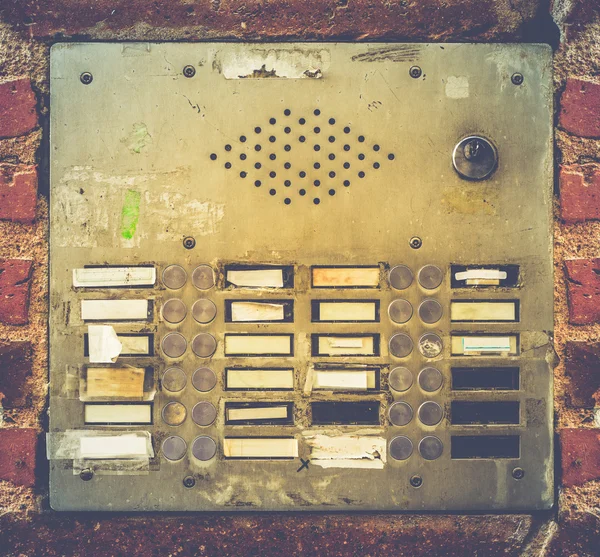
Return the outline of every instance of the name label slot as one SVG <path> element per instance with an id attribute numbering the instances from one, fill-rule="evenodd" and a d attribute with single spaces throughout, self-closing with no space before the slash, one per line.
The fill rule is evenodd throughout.
<path id="1" fill-rule="evenodd" d="M 258 402 L 247 403 L 229 402 L 225 402 L 225 421 L 226 425 L 293 425 L 293 403 L 289 402 L 266 403 Z"/>
<path id="2" fill-rule="evenodd" d="M 509 356 L 518 355 L 519 344 L 517 335 L 452 335 L 451 342 L 452 355 L 471 356 L 490 356 L 494 355 Z"/>
<path id="3" fill-rule="evenodd" d="M 130 434 L 117 435 L 108 436 L 92 436 L 80 438 L 80 446 L 79 457 L 85 459 L 118 459 L 149 458 L 148 443 L 147 438 Z"/>
<path id="4" fill-rule="evenodd" d="M 452 322 L 519 322 L 519 302 L 515 300 L 509 301 L 492 301 L 459 300 L 451 301 L 450 314 Z"/>
<path id="5" fill-rule="evenodd" d="M 378 288 L 380 281 L 380 270 L 378 266 L 352 266 L 338 267 L 316 266 L 311 268 L 312 284 L 312 288 Z"/>
<path id="6" fill-rule="evenodd" d="M 294 271 L 293 266 L 251 266 L 229 265 L 225 267 L 225 287 L 244 288 L 293 288 L 294 284 Z"/>
<path id="7" fill-rule="evenodd" d="M 294 386 L 294 371 L 292 368 L 278 369 L 256 369 L 228 368 L 225 373 L 226 377 L 225 381 L 227 390 L 241 390 L 246 391 L 269 390 L 293 390 Z"/>
<path id="8" fill-rule="evenodd" d="M 156 281 L 156 268 L 148 266 L 138 266 L 136 267 L 86 267 L 73 270 L 73 286 L 85 288 L 107 288 L 130 287 L 153 287 Z"/>
<path id="9" fill-rule="evenodd" d="M 451 401 L 451 425 L 491 425 L 495 424 L 512 425 L 518 425 L 520 422 L 520 403 L 517 401 L 485 401 L 481 402 L 461 401 Z"/>
<path id="10" fill-rule="evenodd" d="M 380 302 L 377 300 L 358 300 L 354 301 L 340 300 L 313 300 L 311 303 L 312 322 L 380 322 L 379 311 Z"/>
<path id="11" fill-rule="evenodd" d="M 478 287 L 492 287 L 496 286 L 505 287 L 517 287 L 519 279 L 519 265 L 451 265 L 451 288 Z"/>
<path id="12" fill-rule="evenodd" d="M 294 317 L 293 313 L 293 300 L 265 300 L 261 301 L 251 300 L 225 300 L 225 322 L 293 322 Z"/>
<path id="13" fill-rule="evenodd" d="M 520 458 L 520 437 L 517 435 L 479 435 L 475 436 L 451 436 L 451 459 L 516 459 Z"/>
<path id="14" fill-rule="evenodd" d="M 81 300 L 81 319 L 84 321 L 146 321 L 151 320 L 152 314 L 152 301 L 148 300 Z"/>
<path id="15" fill-rule="evenodd" d="M 243 437 L 225 437 L 223 443 L 223 449 L 225 458 L 236 459 L 289 459 L 298 457 L 298 441 L 294 438 Z"/>
<path id="16" fill-rule="evenodd" d="M 105 425 L 139 425 L 152 424 L 152 404 L 93 404 L 87 403 L 84 407 L 84 420 L 85 424 Z"/>
<path id="17" fill-rule="evenodd" d="M 145 368 L 135 367 L 88 367 L 86 370 L 86 379 L 82 390 L 80 396 L 87 399 L 117 399 L 142 400 L 144 396 Z"/>
<path id="18" fill-rule="evenodd" d="M 117 333 L 117 337 L 122 346 L 122 347 L 119 357 L 152 356 L 154 355 L 154 334 Z M 89 337 L 88 333 L 84 333 L 84 356 L 89 358 Z"/>
<path id="19" fill-rule="evenodd" d="M 313 377 L 313 390 L 340 391 L 358 391 L 377 390 L 379 383 L 379 369 L 315 369 Z"/>
<path id="20" fill-rule="evenodd" d="M 267 335 L 255 334 L 225 334 L 225 355 L 228 356 L 293 356 L 293 335 L 289 334 L 280 335 L 276 334 Z"/>
<path id="21" fill-rule="evenodd" d="M 473 391 L 496 390 L 506 391 L 519 390 L 520 375 L 520 371 L 518 367 L 486 367 L 474 368 L 452 368 L 451 372 L 452 380 L 452 390 L 457 391 Z"/>
<path id="22" fill-rule="evenodd" d="M 380 352 L 380 338 L 378 334 L 355 335 L 333 334 L 317 334 L 311 336 L 312 352 L 312 356 L 350 356 L 354 355 L 361 356 L 379 356 Z"/>
<path id="23" fill-rule="evenodd" d="M 311 404 L 313 425 L 380 425 L 380 420 L 379 416 L 380 404 L 378 401 L 371 401 L 349 402 L 314 402 Z"/>

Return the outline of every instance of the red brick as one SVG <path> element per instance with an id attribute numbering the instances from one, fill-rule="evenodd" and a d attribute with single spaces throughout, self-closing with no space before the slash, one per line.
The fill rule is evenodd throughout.
<path id="1" fill-rule="evenodd" d="M 600 322 L 600 258 L 592 259 L 574 259 L 565 261 L 568 296 L 569 318 L 570 323 L 578 325 Z"/>
<path id="2" fill-rule="evenodd" d="M 360 38 L 455 40 L 462 38 L 470 41 L 496 37 L 515 39 L 523 37 L 525 24 L 531 22 L 543 4 L 541 0 L 521 0 L 517 3 L 511 0 L 410 0 L 294 0 L 266 2 L 262 0 L 206 0 L 202 2 L 175 2 L 171 0 L 79 0 L 76 4 L 71 0 L 19 0 L 4 3 L 2 14 L 4 21 L 35 37 L 53 37 L 58 33 L 67 36 L 84 34 L 89 37 L 106 38 L 107 33 L 126 31 L 128 39 L 147 40 L 151 38 L 244 38 L 252 40 L 276 37 L 305 38 L 342 37 L 346 40 Z"/>
<path id="3" fill-rule="evenodd" d="M 600 137 L 600 84 L 575 78 L 568 78 L 565 90 L 562 95 L 559 124 L 562 128 L 571 133 L 583 137 L 592 138 L 596 138 Z"/>
<path id="4" fill-rule="evenodd" d="M 561 218 L 566 222 L 574 223 L 589 220 L 600 220 L 600 166 L 596 164 L 588 164 L 584 165 L 574 165 L 561 167 L 559 176 L 560 192 Z"/>
<path id="5" fill-rule="evenodd" d="M 37 193 L 38 186 L 37 179 L 37 172 L 35 166 L 18 166 L 16 165 L 0 165 L 0 220 L 9 220 L 24 223 L 32 223 L 36 215 Z"/>
<path id="6" fill-rule="evenodd" d="M 11 260 L 0 260 L 0 322 L 11 325 L 24 325 L 28 323 L 28 315 L 32 269 L 32 261 L 26 260 L 13 259 Z"/>
<path id="7" fill-rule="evenodd" d="M 36 98 L 31 86 L 29 79 L 25 78 L 16 80 L 0 83 L 0 138 L 14 137 L 26 134 L 37 126 L 37 121 Z"/>
<path id="8" fill-rule="evenodd" d="M 570 0 L 566 2 L 563 0 L 553 0 L 553 6 L 559 6 L 566 11 L 564 21 L 567 24 L 579 24 L 584 25 L 590 23 L 596 14 L 600 13 L 600 5 L 597 1 L 583 0 Z"/>
<path id="9" fill-rule="evenodd" d="M 578 408 L 593 408 L 600 405 L 600 343 L 573 342 L 569 340 L 566 347 L 566 373 L 570 378 L 570 384 L 566 393 L 567 405 Z"/>
<path id="10" fill-rule="evenodd" d="M 561 449 L 562 481 L 563 485 L 569 487 L 581 485 L 590 480 L 600 479 L 600 429 L 582 429 L 568 428 L 560 431 Z"/>
<path id="11" fill-rule="evenodd" d="M 31 374 L 32 369 L 31 354 L 31 346 L 30 342 L 21 341 L 23 342 L 13 342 L 6 344 L 0 343 L 0 401 L 2 406 L 6 408 L 22 407 L 30 405 L 30 397 L 24 388 L 27 379 Z"/>
<path id="12" fill-rule="evenodd" d="M 37 439 L 37 434 L 36 430 L 28 428 L 0 428 L 0 446 L 2 449 L 0 452 L 0 480 L 10 481 L 16 485 L 30 487 L 35 486 L 35 470 Z"/>

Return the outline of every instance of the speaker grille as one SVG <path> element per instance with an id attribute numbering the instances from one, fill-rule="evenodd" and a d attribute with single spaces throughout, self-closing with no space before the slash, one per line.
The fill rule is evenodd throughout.
<path id="1" fill-rule="evenodd" d="M 379 143 L 356 131 L 350 124 L 340 123 L 333 117 L 324 115 L 318 108 L 311 111 L 303 111 L 297 115 L 287 108 L 278 116 L 271 116 L 263 123 L 240 135 L 233 141 L 224 145 L 221 153 L 214 152 L 209 155 L 213 162 L 221 162 L 227 171 L 235 172 L 240 179 L 259 191 L 267 191 L 269 195 L 281 197 L 285 205 L 290 205 L 296 199 L 306 198 L 318 206 L 324 197 L 336 195 L 339 191 L 361 183 L 379 170 L 385 162 L 395 161 L 395 154 L 384 150 Z"/>

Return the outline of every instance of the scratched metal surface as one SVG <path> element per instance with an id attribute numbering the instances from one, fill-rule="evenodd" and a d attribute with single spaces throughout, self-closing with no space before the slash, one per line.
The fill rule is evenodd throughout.
<path id="1" fill-rule="evenodd" d="M 154 424 L 149 429 L 157 454 L 147 475 L 97 475 L 87 483 L 74 474 L 69 460 L 51 460 L 51 503 L 54 509 L 111 510 L 507 510 L 549 508 L 553 499 L 551 332 L 553 328 L 551 206 L 552 170 L 552 101 L 550 48 L 540 45 L 260 44 L 57 44 L 51 52 L 51 189 L 50 432 L 83 428 L 83 408 L 72 382 L 84 360 L 80 298 L 150 298 L 155 301 L 154 320 L 147 324 L 116 324 L 117 332 L 154 331 L 156 356 L 127 362 L 154 365 L 156 381 L 167 366 L 158 344 L 170 327 L 159 319 L 159 309 L 166 299 L 179 296 L 189 308 L 201 294 L 189 282 L 179 294 L 166 290 L 159 281 L 154 289 L 77 292 L 72 288 L 71 269 L 92 264 L 156 264 L 159 274 L 166 265 L 179 262 L 190 274 L 197 264 L 208 263 L 220 272 L 226 263 L 271 263 L 295 265 L 295 288 L 283 292 L 233 292 L 223 287 L 223 276 L 207 296 L 217 304 L 218 316 L 209 326 L 193 325 L 189 317 L 179 329 L 188 339 L 204 330 L 216 337 L 219 347 L 208 363 L 188 351 L 179 361 L 188 376 L 203 363 L 217 372 L 218 386 L 205 396 L 188 387 L 178 399 L 190 409 L 199 400 L 211 400 L 220 411 L 214 425 L 201 429 L 189 419 L 177 429 L 161 423 L 160 410 L 172 397 L 158 389 L 154 405 Z M 300 458 L 311 459 L 301 432 L 310 430 L 310 401 L 375 399 L 381 401 L 381 424 L 370 428 L 389 441 L 398 434 L 410 437 L 416 450 L 406 462 L 387 457 L 383 470 L 322 468 L 295 461 L 225 461 L 221 453 L 223 435 L 294 435 L 300 439 Z M 381 367 L 381 391 L 370 395 L 302 394 L 308 365 L 322 359 L 310 357 L 309 335 L 316 332 L 374 332 L 382 335 L 382 355 L 367 362 Z M 291 359 L 252 359 L 252 365 L 295 366 L 296 387 L 293 394 L 224 392 L 224 332 L 293 332 L 296 351 Z M 450 358 L 449 335 L 452 330 L 520 333 L 522 354 L 517 358 L 485 358 L 485 364 L 521 365 L 521 389 L 514 392 L 451 393 L 450 364 L 478 365 L 482 360 Z M 521 321 L 516 324 L 451 326 L 448 315 L 451 297 L 521 300 Z M 451 151 L 460 139 L 475 132 L 490 138 L 499 150 L 499 169 L 484 182 L 462 181 L 452 168 Z M 517 426 L 452 426 L 449 422 L 449 402 L 457 399 L 521 401 L 521 423 Z M 464 432 L 521 434 L 520 459 L 451 460 L 450 434 Z M 473 293 L 450 291 L 451 264 L 519 264 L 521 287 Z M 291 400 L 296 404 L 295 426 L 224 426 L 224 400 Z M 377 291 L 343 290 L 318 292 L 310 288 L 309 268 L 314 265 L 381 265 L 382 285 Z M 380 299 L 383 319 L 377 324 L 311 324 L 310 299 Z M 224 299 L 295 299 L 294 324 L 224 324 Z M 160 457 L 160 440 L 173 433 L 190 442 L 202 433 L 217 440 L 217 457 L 203 464 L 188 456 L 174 464 Z M 402 395 L 387 388 L 387 373 L 398 364 L 416 373 L 427 364 L 435 365 L 444 375 L 444 386 L 431 396 L 414 386 Z M 436 400 L 446 411 L 438 427 L 425 427 L 416 420 L 401 428 L 389 425 L 385 411 L 394 400 L 405 400 L 415 408 L 424 400 Z M 405 263 L 416 273 L 424 264 L 435 264 L 444 271 L 443 285 L 432 294 L 415 283 L 399 295 L 385 280 L 388 267 Z M 437 332 L 445 342 L 441 356 L 427 361 L 415 350 L 401 361 L 389 355 L 386 341 L 399 330 L 416 339 L 427 330 Z M 407 298 L 414 307 L 430 296 L 441 302 L 445 315 L 433 326 L 413 318 L 404 326 L 393 326 L 384 308 L 397 297 Z M 432 434 L 444 443 L 443 455 L 435 461 L 423 460 L 416 448 L 420 438 Z M 139 206 L 139 218 L 122 219 L 130 204 Z M 196 248 L 186 251 L 181 241 L 188 235 L 196 238 Z M 181 480 L 189 474 L 197 478 L 194 489 L 185 489 Z M 408 243 L 413 235 L 424 239 L 422 248 L 414 251 Z M 424 479 L 421 488 L 410 487 L 409 478 L 417 473 Z M 526 470 L 524 479 L 515 481 L 510 473 L 517 466 Z M 515 71 L 526 76 L 522 86 L 510 83 Z M 195 75 L 187 79 L 182 72 L 186 65 L 195 66 Z M 94 75 L 90 85 L 80 83 L 83 71 Z M 408 71 L 417 64 L 423 75 L 415 80 Z M 365 428 L 340 425 L 338 431 L 355 432 Z"/>

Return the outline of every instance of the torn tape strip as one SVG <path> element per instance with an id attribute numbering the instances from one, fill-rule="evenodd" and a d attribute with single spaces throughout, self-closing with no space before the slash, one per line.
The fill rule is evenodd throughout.
<path id="1" fill-rule="evenodd" d="M 101 430 L 68 430 L 64 432 L 53 432 L 47 434 L 47 456 L 48 460 L 63 459 L 71 460 L 86 459 L 110 460 L 117 459 L 142 460 L 146 461 L 154 456 L 150 432 L 144 431 L 126 431 L 122 432 Z"/>
<path id="2" fill-rule="evenodd" d="M 148 475 L 150 471 L 150 466 L 149 459 L 131 459 L 99 460 L 77 459 L 73 461 L 73 475 L 78 475 L 85 470 L 92 470 L 95 475 L 105 475 L 109 476 L 118 475 Z"/>

